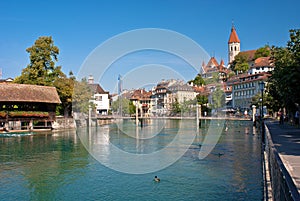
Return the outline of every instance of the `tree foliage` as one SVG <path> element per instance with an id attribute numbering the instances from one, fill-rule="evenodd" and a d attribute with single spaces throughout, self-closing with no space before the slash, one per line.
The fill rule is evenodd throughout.
<path id="1" fill-rule="evenodd" d="M 214 72 L 213 71 L 212 76 L 213 77 L 207 78 L 204 79 L 205 83 L 205 84 L 209 85 L 210 84 L 214 84 L 219 82 L 219 72 Z"/>
<path id="2" fill-rule="evenodd" d="M 254 60 L 261 57 L 266 57 L 270 56 L 271 53 L 270 48 L 267 44 L 266 46 L 260 48 L 256 50 L 254 56 Z"/>
<path id="3" fill-rule="evenodd" d="M 59 49 L 56 45 L 55 47 L 52 37 L 43 36 L 38 38 L 32 46 L 25 50 L 29 53 L 29 57 L 30 63 L 22 71 L 21 75 L 15 78 L 14 82 L 22 84 L 30 84 L 48 86 L 52 86 L 56 87 L 59 96 L 62 104 L 57 107 L 57 114 L 69 116 L 71 113 L 72 98 L 75 79 L 72 72 L 70 72 L 69 78 L 63 73 L 60 66 L 56 66 L 55 63 L 58 61 Z"/>
<path id="4" fill-rule="evenodd" d="M 69 74 L 70 77 L 68 78 L 65 76 L 60 77 L 56 79 L 55 80 L 53 84 L 55 86 L 60 97 L 61 102 L 62 102 L 57 108 L 57 112 L 58 114 L 62 114 L 67 117 L 67 116 L 71 116 L 72 108 L 72 99 L 74 88 L 75 83 L 76 81 L 75 77 L 71 71 Z"/>
<path id="5" fill-rule="evenodd" d="M 174 116 L 181 113 L 182 110 L 181 109 L 180 102 L 179 104 L 177 97 L 175 100 L 171 105 L 171 115 Z"/>
<path id="6" fill-rule="evenodd" d="M 207 104 L 208 102 L 208 96 L 207 95 L 203 95 L 199 94 L 196 96 L 197 102 L 198 104 L 202 106 L 203 105 Z"/>
<path id="7" fill-rule="evenodd" d="M 296 105 L 300 103 L 299 90 L 300 92 L 300 28 L 295 30 L 290 30 L 290 39 L 288 42 L 286 47 L 277 47 L 273 46 L 271 49 L 271 59 L 275 67 L 269 80 L 269 92 L 272 96 L 282 107 L 286 107 L 289 111 L 293 111 L 296 109 Z"/>
<path id="8" fill-rule="evenodd" d="M 205 82 L 201 75 L 202 74 L 197 74 L 197 75 L 193 81 L 192 79 L 192 81 L 194 85 L 201 86 L 205 85 Z"/>
<path id="9" fill-rule="evenodd" d="M 133 103 L 133 102 L 125 98 L 118 98 L 116 101 L 112 102 L 111 108 L 113 112 L 119 112 L 120 102 L 121 100 L 122 108 L 122 115 L 130 115 L 135 114 L 136 110 L 136 106 Z"/>
<path id="10" fill-rule="evenodd" d="M 236 55 L 234 60 L 231 66 L 231 69 L 238 74 L 244 73 L 248 71 L 249 67 L 248 61 L 248 57 L 246 55 L 239 53 L 240 54 Z"/>
<path id="11" fill-rule="evenodd" d="M 75 81 L 74 86 L 73 94 L 72 99 L 72 108 L 74 112 L 84 113 L 88 113 L 89 109 L 89 105 L 92 105 L 90 101 L 92 98 L 93 93 L 90 87 L 87 82 L 86 78 L 84 78 L 80 81 Z"/>
<path id="12" fill-rule="evenodd" d="M 55 66 L 55 62 L 58 62 L 58 57 L 59 51 L 58 47 L 54 45 L 54 42 L 51 37 L 44 36 L 38 38 L 35 42 L 33 46 L 26 49 L 26 50 L 30 55 L 30 62 L 27 67 L 22 70 L 22 74 L 14 80 L 16 83 L 27 84 L 32 84 L 48 86 L 53 86 L 53 82 L 58 78 L 65 76 L 61 70 L 61 66 Z"/>
<path id="13" fill-rule="evenodd" d="M 266 106 L 271 113 L 278 111 L 280 109 L 280 105 L 277 100 L 274 99 L 270 94 L 265 91 L 265 93 L 263 93 L 263 102 L 264 106 Z M 258 109 L 261 105 L 261 93 L 257 93 L 253 98 L 252 96 L 252 103 L 250 107 L 253 105 L 255 105 Z M 268 86 L 267 87 L 268 89 Z"/>
<path id="14" fill-rule="evenodd" d="M 221 87 L 217 87 L 215 91 L 212 94 L 212 108 L 215 109 L 221 109 L 224 105 L 225 107 L 225 96 L 224 91 L 219 88 Z"/>

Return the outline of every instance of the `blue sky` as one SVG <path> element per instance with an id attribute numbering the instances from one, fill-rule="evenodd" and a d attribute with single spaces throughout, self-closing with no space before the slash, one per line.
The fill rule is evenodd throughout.
<path id="1" fill-rule="evenodd" d="M 256 0 L 248 1 L 224 1 L 206 1 L 198 0 L 178 1 L 174 0 L 140 1 L 94 1 L 88 0 L 82 1 L 76 0 L 54 1 L 38 1 L 30 0 L 22 1 L 0 1 L 0 22 L 1 26 L 0 39 L 0 66 L 3 78 L 19 76 L 23 68 L 29 63 L 29 55 L 25 50 L 32 45 L 39 36 L 52 36 L 60 51 L 58 65 L 62 65 L 62 69 L 66 74 L 71 70 L 76 74 L 90 53 L 103 42 L 121 33 L 142 28 L 160 28 L 174 31 L 184 35 L 195 41 L 211 56 L 215 56 L 217 60 L 224 59 L 227 64 L 227 44 L 233 19 L 239 37 L 241 41 L 241 50 L 247 50 L 256 49 L 266 44 L 278 46 L 285 46 L 289 38 L 289 29 L 299 28 L 300 17 L 298 10 L 300 4 L 299 0 L 288 0 L 284 1 L 276 0 L 260 1 Z M 100 84 L 107 90 L 112 90 L 115 85 L 107 79 Z M 113 75 L 112 80 L 116 80 L 117 75 Z M 154 52 L 155 58 L 160 58 Z"/>

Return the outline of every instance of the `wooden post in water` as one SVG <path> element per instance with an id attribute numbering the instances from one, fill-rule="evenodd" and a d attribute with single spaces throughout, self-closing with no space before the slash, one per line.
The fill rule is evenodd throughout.
<path id="1" fill-rule="evenodd" d="M 91 112 L 92 110 L 90 105 L 89 106 L 88 120 L 88 125 L 90 129 L 92 123 L 91 120 Z"/>
<path id="2" fill-rule="evenodd" d="M 196 123 L 197 133 L 199 130 L 199 114 L 198 103 L 196 103 Z"/>
<path id="3" fill-rule="evenodd" d="M 138 102 L 136 102 L 136 126 L 138 126 Z"/>

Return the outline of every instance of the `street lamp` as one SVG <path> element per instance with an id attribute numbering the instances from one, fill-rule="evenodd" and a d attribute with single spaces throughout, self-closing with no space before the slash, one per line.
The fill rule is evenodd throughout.
<path id="1" fill-rule="evenodd" d="M 265 84 L 262 80 L 260 83 L 259 81 L 259 86 L 261 93 L 261 107 L 260 116 L 261 120 L 260 118 L 261 122 L 260 120 L 261 126 L 261 131 L 263 143 L 264 141 L 264 135 L 263 130 L 264 132 L 263 127 L 263 94 L 265 86 Z"/>

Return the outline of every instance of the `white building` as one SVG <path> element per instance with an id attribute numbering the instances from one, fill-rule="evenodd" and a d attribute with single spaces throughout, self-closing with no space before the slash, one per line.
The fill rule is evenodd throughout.
<path id="1" fill-rule="evenodd" d="M 253 63 L 250 66 L 249 71 L 248 69 L 248 74 L 256 74 L 265 72 L 269 72 L 274 70 L 274 66 L 272 65 L 270 61 L 270 57 L 261 57 L 256 59 L 255 59 Z"/>
<path id="2" fill-rule="evenodd" d="M 102 115 L 107 115 L 110 108 L 109 92 L 104 91 L 102 87 L 98 84 L 96 84 L 95 85 L 93 76 L 89 76 L 88 81 L 88 83 L 91 88 L 93 92 L 93 98 L 92 102 L 95 104 L 96 108 L 96 113 Z"/>

